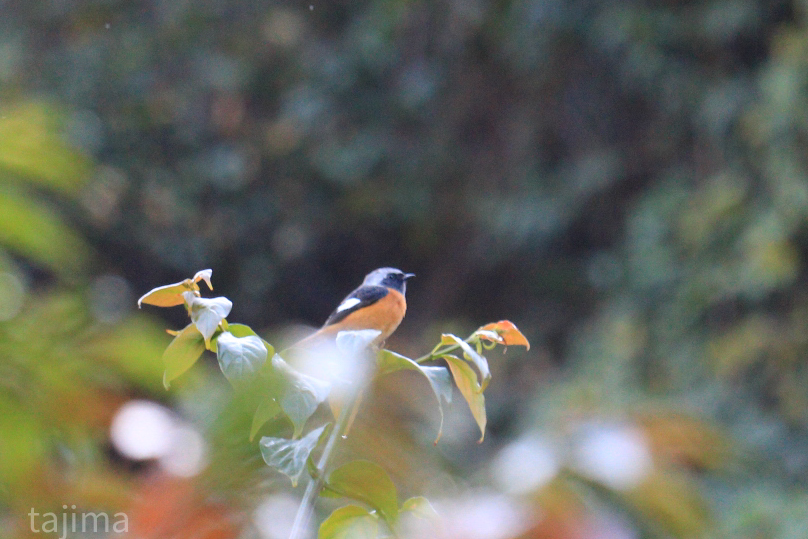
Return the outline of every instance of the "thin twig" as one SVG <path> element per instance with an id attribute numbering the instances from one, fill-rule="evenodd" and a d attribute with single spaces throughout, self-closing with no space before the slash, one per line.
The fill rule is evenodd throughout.
<path id="1" fill-rule="evenodd" d="M 447 354 L 461 348 L 461 345 L 455 344 L 440 350 L 435 349 L 431 352 L 414 360 L 417 363 L 422 363 L 426 361 L 434 359 L 438 359 L 442 355 Z M 468 342 L 472 339 L 470 337 L 464 341 Z"/>
<path id="2" fill-rule="evenodd" d="M 342 408 L 334 428 L 331 432 L 317 464 L 317 475 L 309 481 L 294 521 L 290 535 L 290 539 L 303 539 L 309 525 L 314 506 L 314 502 L 324 484 L 326 467 L 335 444 L 350 417 L 354 416 L 361 400 L 356 393 L 351 404 Z"/>

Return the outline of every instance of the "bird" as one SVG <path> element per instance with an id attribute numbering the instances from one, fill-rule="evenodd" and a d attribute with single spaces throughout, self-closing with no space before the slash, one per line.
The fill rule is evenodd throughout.
<path id="1" fill-rule="evenodd" d="M 366 275 L 361 285 L 343 299 L 319 330 L 293 345 L 294 348 L 303 347 L 328 338 L 334 339 L 340 331 L 376 329 L 381 333 L 374 339 L 372 344 L 379 346 L 397 329 L 406 314 L 406 281 L 416 275 L 390 267 L 383 267 L 372 271 Z"/>

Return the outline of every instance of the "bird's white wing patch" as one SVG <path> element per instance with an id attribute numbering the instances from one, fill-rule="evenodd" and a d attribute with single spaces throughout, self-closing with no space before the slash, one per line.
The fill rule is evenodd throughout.
<path id="1" fill-rule="evenodd" d="M 349 309 L 361 303 L 361 300 L 357 298 L 349 298 L 344 301 L 337 307 L 336 312 L 341 312 L 345 310 Z"/>

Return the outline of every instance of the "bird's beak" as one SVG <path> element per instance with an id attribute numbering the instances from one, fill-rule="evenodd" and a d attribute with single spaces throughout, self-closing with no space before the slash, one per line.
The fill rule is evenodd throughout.
<path id="1" fill-rule="evenodd" d="M 405 273 L 403 277 L 404 281 L 405 280 L 409 279 L 416 276 L 415 275 L 414 273 Z"/>

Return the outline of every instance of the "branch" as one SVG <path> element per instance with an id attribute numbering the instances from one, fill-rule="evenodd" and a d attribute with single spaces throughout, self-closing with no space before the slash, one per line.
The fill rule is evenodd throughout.
<path id="1" fill-rule="evenodd" d="M 336 423 L 330 434 L 325 446 L 316 466 L 317 474 L 309 481 L 294 521 L 290 535 L 290 539 L 304 539 L 304 535 L 308 527 L 314 507 L 314 501 L 323 487 L 325 479 L 325 472 L 336 441 L 347 425 L 351 418 L 355 415 L 361 400 L 359 396 L 361 392 L 357 392 L 349 403 L 342 407 Z"/>

